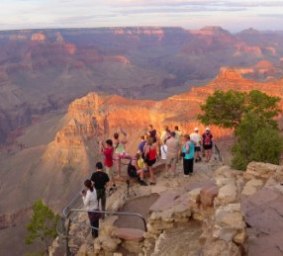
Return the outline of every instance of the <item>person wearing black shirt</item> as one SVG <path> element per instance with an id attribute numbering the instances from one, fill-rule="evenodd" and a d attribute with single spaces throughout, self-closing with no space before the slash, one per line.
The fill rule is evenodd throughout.
<path id="1" fill-rule="evenodd" d="M 153 138 L 153 139 L 154 144 L 157 140 L 157 133 L 156 128 L 155 130 L 152 124 L 150 124 L 149 127 L 149 132 L 148 130 L 149 137 Z"/>
<path id="2" fill-rule="evenodd" d="M 91 180 L 94 184 L 95 190 L 96 188 L 98 204 L 100 204 L 100 200 L 101 202 L 101 210 L 104 211 L 105 211 L 106 205 L 106 186 L 109 181 L 109 177 L 103 170 L 103 166 L 101 162 L 97 162 L 96 165 L 96 171 L 92 174 L 91 179 Z M 104 217 L 104 214 L 103 215 Z"/>

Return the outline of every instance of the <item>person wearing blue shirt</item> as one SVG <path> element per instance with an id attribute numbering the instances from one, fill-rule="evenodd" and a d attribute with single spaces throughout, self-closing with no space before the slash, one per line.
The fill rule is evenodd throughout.
<path id="1" fill-rule="evenodd" d="M 190 140 L 190 136 L 185 134 L 182 148 L 183 166 L 184 176 L 189 177 L 187 176 L 192 175 L 193 171 L 194 160 L 195 150 L 195 146 L 194 142 Z"/>

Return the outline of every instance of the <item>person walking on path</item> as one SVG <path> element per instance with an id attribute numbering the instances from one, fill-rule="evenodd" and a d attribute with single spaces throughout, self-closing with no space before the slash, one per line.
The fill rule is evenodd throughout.
<path id="1" fill-rule="evenodd" d="M 193 174 L 194 161 L 195 149 L 195 143 L 191 140 L 189 135 L 185 135 L 183 141 L 182 152 L 183 162 L 183 166 L 184 176 L 187 177 Z"/>
<path id="2" fill-rule="evenodd" d="M 213 136 L 211 132 L 209 127 L 206 127 L 206 129 L 202 136 L 203 148 L 204 149 L 206 158 L 206 162 L 209 162 L 211 158 L 212 154 L 213 143 L 212 138 L 213 140 Z"/>
<path id="3" fill-rule="evenodd" d="M 99 222 L 100 214 L 96 212 L 92 212 L 94 211 L 98 211 L 99 210 L 97 196 L 96 191 L 93 187 L 91 180 L 87 179 L 84 183 L 85 188 L 82 192 L 82 197 L 84 205 L 88 213 L 88 215 L 91 227 L 92 227 L 92 237 L 94 238 L 98 237 Z"/>
<path id="4" fill-rule="evenodd" d="M 92 174 L 91 179 L 91 180 L 94 184 L 95 189 L 96 189 L 98 204 L 99 206 L 101 203 L 101 210 L 104 211 L 105 211 L 106 207 L 106 188 L 107 184 L 109 181 L 109 177 L 103 170 L 103 166 L 101 162 L 97 162 L 96 165 L 96 171 Z M 104 217 L 104 213 L 102 216 Z M 112 188 L 111 188 L 112 190 L 114 189 Z"/>
<path id="5" fill-rule="evenodd" d="M 145 160 L 144 160 L 146 164 L 150 174 L 150 185 L 155 185 L 156 183 L 156 178 L 153 170 L 153 166 L 155 163 L 157 159 L 158 153 L 158 147 L 157 142 L 154 142 L 152 137 L 149 137 L 146 144 L 144 148 L 144 152 Z"/>
<path id="6" fill-rule="evenodd" d="M 171 132 L 170 138 L 166 141 L 167 150 L 166 165 L 166 173 L 167 177 L 169 174 L 169 170 L 170 168 L 170 173 L 174 176 L 172 177 L 176 176 L 176 166 L 178 159 L 179 155 L 180 147 L 179 141 L 177 140 L 175 132 Z"/>
<path id="7" fill-rule="evenodd" d="M 190 139 L 193 143 L 194 141 L 195 147 L 195 162 L 198 162 L 202 160 L 201 157 L 201 146 L 202 138 L 200 134 L 199 133 L 199 129 L 196 127 L 194 130 L 194 132 L 190 134 Z"/>

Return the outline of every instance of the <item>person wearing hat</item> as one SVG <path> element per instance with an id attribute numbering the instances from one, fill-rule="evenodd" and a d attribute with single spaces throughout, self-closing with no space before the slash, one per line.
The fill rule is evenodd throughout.
<path id="1" fill-rule="evenodd" d="M 191 140 L 195 145 L 195 162 L 198 162 L 202 160 L 201 157 L 201 141 L 202 139 L 200 133 L 199 135 L 199 130 L 196 126 L 196 128 L 194 128 L 194 132 L 190 134 L 190 138 Z"/>
<path id="2" fill-rule="evenodd" d="M 209 162 L 211 158 L 212 154 L 213 143 L 212 138 L 213 140 L 213 135 L 212 135 L 209 127 L 206 127 L 206 129 L 202 136 L 203 148 L 205 152 L 206 160 L 206 162 Z"/>

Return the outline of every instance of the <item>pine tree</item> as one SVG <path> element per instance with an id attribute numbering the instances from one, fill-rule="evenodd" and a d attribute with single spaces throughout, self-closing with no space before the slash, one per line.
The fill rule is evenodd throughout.
<path id="1" fill-rule="evenodd" d="M 32 210 L 33 208 L 33 214 L 31 219 L 28 225 L 27 224 L 27 229 L 28 233 L 25 241 L 27 245 L 28 244 L 31 244 L 37 241 L 43 244 L 44 248 L 44 252 L 39 252 L 39 254 L 47 254 L 48 256 L 48 247 L 52 241 L 57 236 L 56 227 L 59 220 L 59 216 L 54 213 L 49 207 L 42 202 L 42 200 L 37 200 L 33 205 Z"/>

